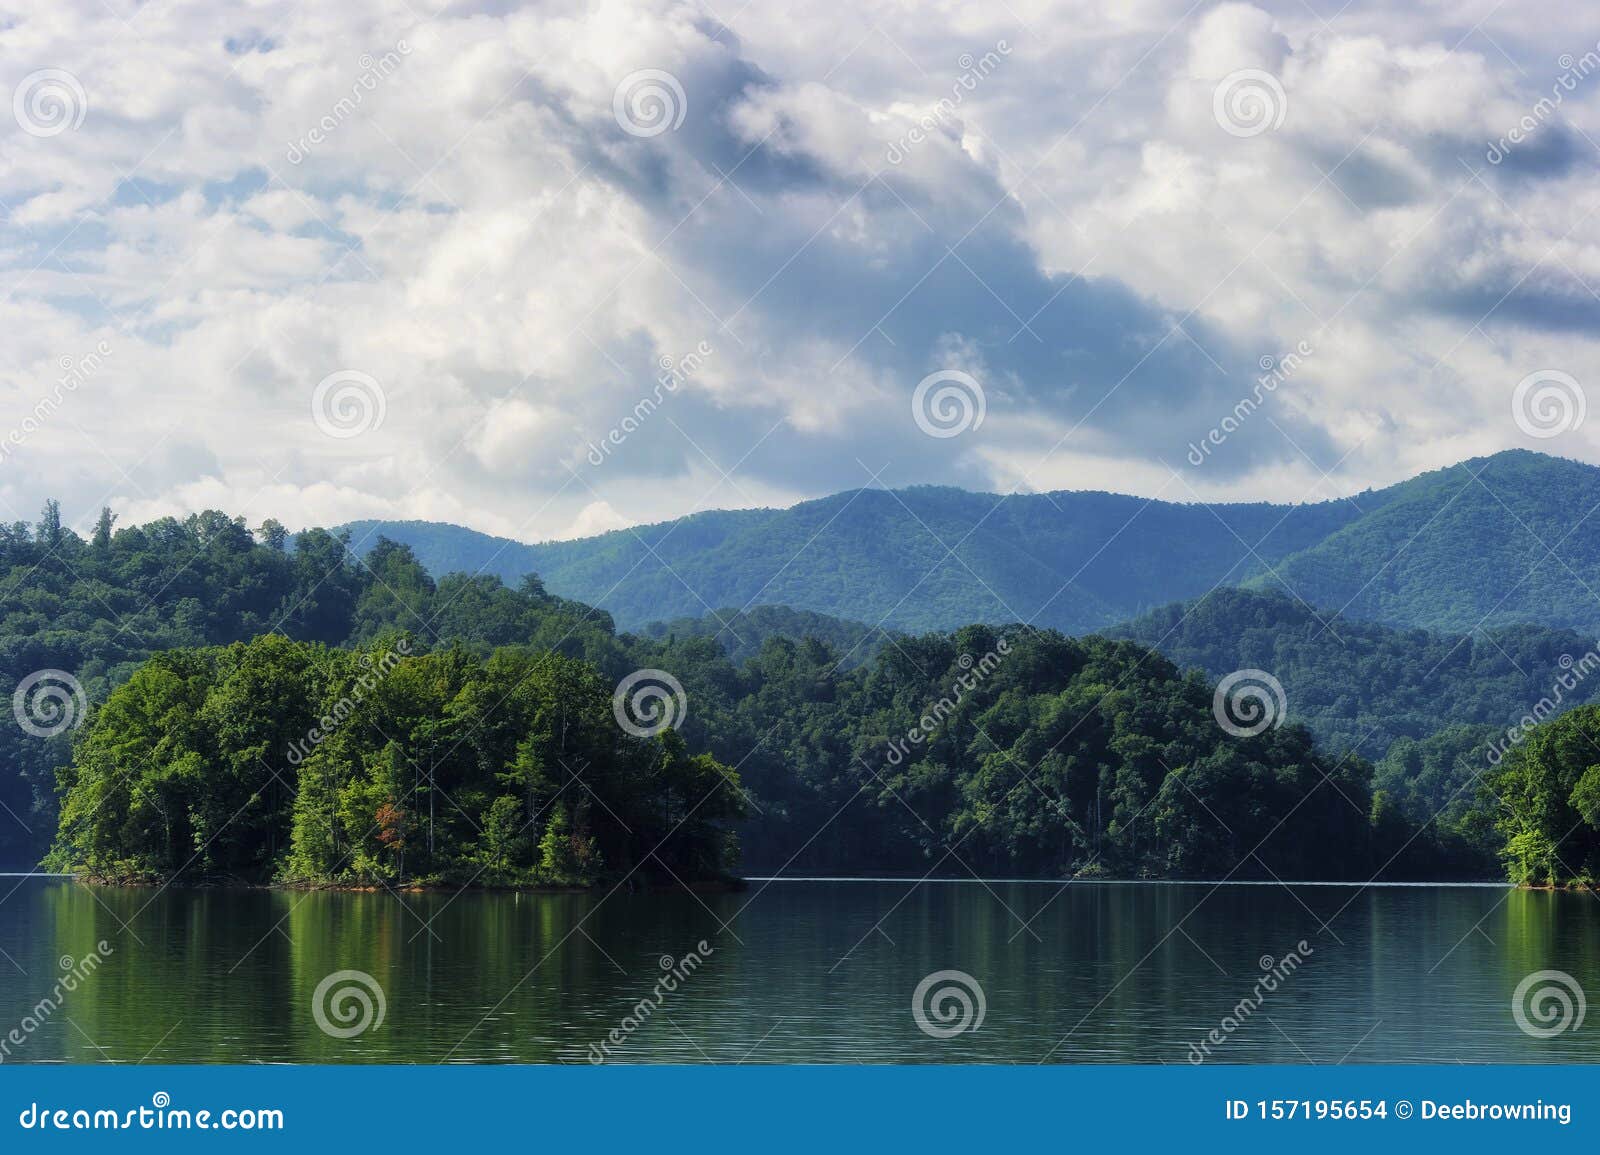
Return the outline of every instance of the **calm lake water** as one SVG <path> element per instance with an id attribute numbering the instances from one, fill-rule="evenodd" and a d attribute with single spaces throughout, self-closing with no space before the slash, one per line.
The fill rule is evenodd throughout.
<path id="1" fill-rule="evenodd" d="M 1600 1061 L 1600 1011 L 1578 1029 L 1539 1039 L 1520 1030 L 1511 1012 L 1514 990 L 1532 971 L 1559 970 L 1600 995 L 1600 902 L 1591 896 L 1466 887 L 1231 886 L 1118 883 L 757 881 L 739 894 L 417 894 L 103 889 L 61 879 L 0 879 L 0 1035 L 19 1025 L 25 1041 L 5 1061 L 136 1062 L 585 1062 L 614 1028 L 622 1034 L 611 1053 L 622 1062 L 1188 1062 L 1190 1045 L 1222 1029 L 1213 1057 L 1225 1062 Z M 983 1023 L 947 1039 L 925 1034 L 912 1014 L 913 993 L 928 974 L 965 971 L 983 990 Z M 364 971 L 382 989 L 384 1019 L 348 1039 L 324 1031 L 313 1008 L 318 986 L 338 971 Z M 1309 946 L 1298 966 L 1233 1030 L 1222 1022 L 1302 940 Z M 703 939 L 711 950 L 634 1030 L 623 1020 Z M 103 940 L 111 949 L 55 1010 L 35 1016 L 36 1005 Z"/>

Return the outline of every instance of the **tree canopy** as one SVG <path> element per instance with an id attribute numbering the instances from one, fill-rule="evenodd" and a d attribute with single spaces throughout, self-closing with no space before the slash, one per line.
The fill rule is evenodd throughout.
<path id="1" fill-rule="evenodd" d="M 592 665 L 553 653 L 506 647 L 482 660 L 459 646 L 411 656 L 403 634 L 351 651 L 266 634 L 247 644 L 168 651 L 153 657 L 107 697 L 62 775 L 65 798 L 54 864 L 110 879 L 190 877 L 395 885 L 415 882 L 493 885 L 590 884 L 610 877 L 717 878 L 737 862 L 733 826 L 745 809 L 737 774 L 704 754 L 694 755 L 671 729 L 642 740 L 616 725 L 610 685 Z"/>
<path id="2" fill-rule="evenodd" d="M 0 752 L 18 772 L 0 781 L 0 800 L 16 814 L 9 856 L 20 865 L 37 861 L 61 815 L 53 862 L 87 866 L 108 877 L 165 876 L 184 869 L 215 877 L 388 882 L 470 878 L 507 883 L 598 880 L 632 868 L 710 874 L 732 869 L 737 832 L 746 871 L 1211 877 L 1488 877 L 1503 844 L 1527 832 L 1497 825 L 1477 790 L 1494 724 L 1538 685 L 1537 667 L 1575 639 L 1555 632 L 1497 636 L 1478 646 L 1339 621 L 1345 644 L 1334 650 L 1305 611 L 1274 595 L 1232 592 L 1129 628 L 1140 640 L 1066 637 L 1052 630 L 981 625 L 911 637 L 792 611 L 753 611 L 619 635 L 606 612 L 550 594 L 538 577 L 431 576 L 407 546 L 264 523 L 255 530 L 218 512 L 118 529 L 110 512 L 81 540 L 47 507 L 38 525 L 0 529 L 0 662 L 15 683 L 46 667 L 71 672 L 84 684 L 88 722 L 48 737 L 6 727 Z M 1288 723 L 1243 738 L 1217 725 L 1206 666 L 1256 663 L 1281 669 L 1291 688 Z M 668 731 L 643 741 L 617 725 L 613 699 L 619 681 L 635 671 L 662 671 L 683 685 L 687 708 Z M 698 809 L 648 867 L 649 837 L 681 818 L 696 784 L 737 780 L 738 809 Z M 1387 719 L 1393 739 L 1376 768 L 1350 734 L 1372 715 Z M 1564 797 L 1575 816 L 1588 803 L 1575 778 Z M 1405 707 L 1384 701 L 1384 685 L 1404 687 Z M 1158 626 L 1178 663 L 1151 649 Z"/>

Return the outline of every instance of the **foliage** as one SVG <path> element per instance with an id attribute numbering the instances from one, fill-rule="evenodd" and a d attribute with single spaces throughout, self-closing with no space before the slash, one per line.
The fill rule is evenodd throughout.
<path id="1" fill-rule="evenodd" d="M 850 668 L 870 661 L 895 637 L 891 631 L 810 611 L 796 610 L 786 606 L 762 605 L 743 610 L 729 607 L 708 612 L 700 617 L 687 617 L 649 623 L 636 631 L 641 637 L 656 640 L 670 640 L 682 636 L 707 637 L 714 639 L 734 662 L 742 663 L 759 653 L 766 638 L 775 636 L 799 639 L 810 637 L 824 641 L 840 655 L 841 664 Z"/>
<path id="2" fill-rule="evenodd" d="M 893 492 L 860 489 L 778 510 L 707 511 L 667 523 L 632 528 L 574 541 L 521 545 L 434 523 L 371 523 L 374 531 L 412 545 L 433 573 L 481 566 L 539 573 L 553 590 L 598 605 L 630 629 L 663 619 L 702 616 L 710 606 L 774 604 L 906 630 L 950 629 L 972 621 L 1025 621 L 1075 632 L 1097 629 L 1158 606 L 1255 573 L 1265 564 L 1316 543 L 1359 514 L 1345 501 L 1285 508 L 1263 503 L 1201 507 L 1093 492 L 996 496 L 942 487 L 915 487 Z"/>
<path id="3" fill-rule="evenodd" d="M 1591 592 L 1600 555 L 1600 538 L 1577 530 L 1600 501 L 1600 469 L 1527 451 L 1507 451 L 1337 501 L 1306 504 L 1182 504 L 1095 492 L 993 495 L 936 487 L 851 491 L 781 510 L 715 511 L 578 540 L 525 545 L 433 523 L 361 523 L 361 527 L 413 545 L 431 572 L 497 570 L 508 578 L 538 571 L 554 591 L 601 606 L 629 629 L 660 619 L 702 615 L 708 606 L 782 605 L 904 630 L 952 629 L 968 622 L 1022 621 L 1075 633 L 1100 630 L 1170 602 L 1196 598 L 1219 586 L 1248 585 L 1393 626 L 1459 633 L 1528 624 L 1600 633 L 1600 605 Z"/>
<path id="4" fill-rule="evenodd" d="M 1517 720 L 1566 676 L 1573 688 L 1560 690 L 1560 709 L 1600 698 L 1600 673 L 1590 677 L 1583 656 L 1596 648 L 1594 638 L 1563 630 L 1532 626 L 1485 629 L 1466 636 L 1397 629 L 1313 608 L 1282 594 L 1223 588 L 1191 603 L 1165 607 L 1111 631 L 1156 648 L 1184 668 L 1197 667 L 1217 678 L 1237 669 L 1256 668 L 1271 672 L 1285 687 L 1290 717 L 1303 721 L 1329 750 L 1353 749 L 1376 759 L 1402 738 L 1421 739 L 1453 725 L 1482 724 L 1504 728 Z"/>
<path id="5" fill-rule="evenodd" d="M 1487 779 L 1483 795 L 1493 807 L 1505 845 L 1503 854 L 1510 879 L 1522 885 L 1593 885 L 1600 876 L 1600 706 L 1585 706 L 1534 727 L 1523 741 L 1510 749 Z"/>
<path id="6" fill-rule="evenodd" d="M 865 668 L 840 670 L 835 653 L 818 639 L 769 638 L 758 655 L 739 668 L 694 638 L 645 653 L 651 664 L 681 673 L 691 705 L 682 731 L 689 744 L 737 766 L 753 801 L 743 840 L 747 865 L 755 872 L 1064 876 L 1087 872 L 1123 877 L 1348 878 L 1437 876 L 1484 866 L 1415 856 L 1393 862 L 1387 838 L 1416 832 L 1402 815 L 1377 826 L 1368 763 L 1358 757 L 1326 758 L 1303 727 L 1292 724 L 1244 739 L 1223 732 L 1213 716 L 1210 683 L 1136 644 L 1099 638 L 1069 639 L 1052 631 L 976 626 L 952 634 L 899 639 Z M 902 741 L 914 727 L 925 736 L 915 743 Z"/>
<path id="7" fill-rule="evenodd" d="M 109 512 L 83 541 L 48 506 L 38 525 L 0 528 L 0 664 L 13 683 L 39 668 L 69 669 L 82 679 L 94 708 L 78 734 L 43 740 L 0 727 L 0 756 L 19 772 L 0 781 L 0 801 L 33 829 L 9 828 L 11 861 L 33 863 L 55 821 L 50 776 L 61 765 L 62 835 L 54 858 L 118 876 L 171 873 L 385 882 L 433 878 L 582 883 L 647 865 L 648 837 L 687 816 L 693 837 L 670 846 L 671 871 L 707 875 L 726 869 L 737 824 L 750 870 L 859 873 L 1308 877 L 1483 877 L 1504 843 L 1521 877 L 1544 877 L 1569 848 L 1524 806 L 1514 830 L 1472 801 L 1483 741 L 1550 688 L 1543 675 L 1586 642 L 1553 628 L 1498 629 L 1456 638 L 1348 621 L 1271 593 L 1230 591 L 1129 624 L 1132 640 L 1082 639 L 1015 625 L 907 637 L 805 611 L 766 607 L 618 635 L 609 613 L 553 594 L 531 574 L 511 588 L 493 574 L 432 576 L 407 545 L 264 524 L 255 531 L 217 512 L 117 529 Z M 858 612 L 888 587 L 860 584 L 899 565 L 879 548 L 911 548 L 893 513 L 902 498 L 952 542 L 974 528 L 1006 573 L 1021 573 L 1015 542 L 1065 558 L 1129 511 L 1107 495 L 1078 495 L 1082 526 L 1026 502 L 984 512 L 957 491 L 929 490 L 816 504 L 781 532 L 819 533 L 830 518 L 850 532 L 821 551 L 840 565 L 827 585 Z M 1222 565 L 1216 543 L 1185 553 L 1178 507 L 1150 508 L 1171 549 L 1114 553 L 1119 569 L 1034 591 L 1068 617 L 1089 621 L 1161 587 L 1194 558 Z M 1195 665 L 1216 674 L 1251 665 L 1274 671 L 1289 688 L 1290 724 L 1244 740 L 1222 732 L 1211 715 L 1211 685 Z M 625 673 L 668 670 L 686 686 L 689 710 L 674 732 L 637 744 L 611 720 L 610 691 Z M 764 555 L 773 511 L 690 519 L 652 545 L 730 564 Z M 1264 559 L 1305 550 L 1351 512 L 1307 506 L 1275 531 L 1273 506 L 1199 511 L 1271 537 Z M 368 662 L 403 634 L 414 648 L 327 736 L 289 763 L 287 751 L 358 685 Z M 754 804 L 746 816 L 686 809 L 698 787 L 720 783 L 734 766 Z M 964 603 L 960 575 L 935 569 L 914 598 L 936 615 Z M 1600 812 L 1600 775 L 1575 774 L 1559 798 L 1577 824 Z M 1004 643 L 1010 652 L 971 686 L 972 665 Z M 554 552 L 598 579 L 610 565 Z M 1397 498 L 1362 496 L 1369 516 Z M 1563 706 L 1600 690 L 1579 687 Z"/>
<path id="8" fill-rule="evenodd" d="M 1474 878 L 1494 875 L 1501 843 L 1492 816 L 1482 799 L 1481 785 L 1493 767 L 1489 759 L 1490 743 L 1503 737 L 1504 729 L 1483 725 L 1451 725 L 1423 739 L 1399 738 L 1375 767 L 1374 796 L 1392 809 L 1400 822 L 1389 825 L 1416 835 L 1414 840 L 1395 844 L 1403 869 L 1414 873 L 1423 863 L 1455 863 L 1458 872 Z"/>
<path id="9" fill-rule="evenodd" d="M 363 562 L 346 538 L 315 529 L 296 536 L 291 549 L 282 526 L 270 520 L 252 534 L 243 521 L 214 511 L 114 530 L 107 512 L 88 542 L 64 527 L 52 502 L 35 528 L 22 523 L 0 527 L 0 683 L 10 688 L 35 671 L 60 668 L 79 678 L 90 702 L 101 702 L 148 658 L 167 651 L 244 641 L 273 631 L 297 640 L 335 644 L 367 641 L 387 629 L 406 628 L 430 645 L 457 639 L 483 653 L 499 644 L 531 644 L 595 662 L 608 672 L 628 667 L 606 614 L 548 595 L 532 578 L 513 591 L 491 577 L 454 577 L 435 583 L 402 545 L 379 541 Z M 24 868 L 37 862 L 55 825 L 54 769 L 70 756 L 70 734 L 43 739 L 8 724 L 0 731 L 0 867 Z"/>
<path id="10" fill-rule="evenodd" d="M 54 864 L 114 879 L 191 877 L 396 885 L 417 882 L 587 885 L 611 876 L 716 878 L 736 861 L 732 826 L 744 812 L 737 774 L 707 757 L 693 755 L 670 729 L 650 740 L 636 739 L 614 724 L 609 683 L 589 664 L 549 652 L 506 647 L 480 659 L 459 646 L 400 658 L 404 638 L 385 639 L 364 650 L 343 650 L 266 635 L 233 646 L 174 650 L 154 656 L 109 697 L 77 744 L 73 762 L 61 773 L 65 794 Z"/>

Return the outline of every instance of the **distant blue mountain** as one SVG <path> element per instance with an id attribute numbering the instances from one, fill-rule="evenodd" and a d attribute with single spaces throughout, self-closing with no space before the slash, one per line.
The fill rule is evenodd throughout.
<path id="1" fill-rule="evenodd" d="M 1223 585 L 1275 589 L 1308 604 L 1395 625 L 1467 632 L 1486 626 L 1528 622 L 1591 632 L 1600 630 L 1600 525 L 1588 517 L 1600 504 L 1600 468 L 1524 451 L 1508 451 L 1342 500 L 1305 505 L 1169 503 L 1096 491 L 1000 496 L 936 487 L 849 491 L 781 510 L 715 511 L 585 539 L 529 545 L 427 521 L 351 523 L 357 544 L 383 535 L 410 545 L 430 572 L 486 572 L 513 582 L 535 571 L 551 592 L 606 608 L 624 629 L 666 619 L 704 616 L 712 607 L 784 606 L 906 631 L 950 629 L 972 621 L 1027 621 L 1076 633 L 1096 630 Z"/>

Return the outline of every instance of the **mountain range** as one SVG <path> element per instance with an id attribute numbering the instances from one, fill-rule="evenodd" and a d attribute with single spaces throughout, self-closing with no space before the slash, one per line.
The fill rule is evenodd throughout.
<path id="1" fill-rule="evenodd" d="M 953 490 L 855 491 L 784 510 L 717 512 L 575 542 L 527 545 L 433 523 L 359 523 L 346 536 L 308 529 L 290 545 L 275 520 L 256 529 L 218 510 L 114 529 L 109 509 L 87 539 L 62 524 L 58 502 L 48 501 L 37 524 L 0 525 L 0 675 L 21 692 L 52 677 L 39 720 L 0 729 L 0 861 L 32 864 L 54 825 L 56 771 L 72 751 L 73 727 L 156 656 L 282 634 L 294 641 L 357 647 L 407 630 L 424 648 L 484 656 L 495 647 L 532 647 L 589 664 L 603 687 L 652 669 L 669 671 L 697 703 L 684 729 L 690 742 L 733 765 L 772 734 L 761 790 L 778 797 L 795 781 L 841 784 L 844 765 L 894 732 L 885 703 L 914 717 L 966 656 L 993 647 L 993 623 L 1021 621 L 1111 636 L 1084 644 L 1010 628 L 1060 667 L 1019 669 L 1032 707 L 1000 694 L 982 728 L 1101 715 L 1109 734 L 1144 706 L 1119 690 L 1126 679 L 1155 678 L 1146 689 L 1210 732 L 1213 681 L 1235 670 L 1264 670 L 1283 685 L 1287 720 L 1305 723 L 1357 796 L 1367 791 L 1369 759 L 1373 822 L 1391 811 L 1416 830 L 1444 813 L 1442 829 L 1476 859 L 1494 855 L 1477 789 L 1488 762 L 1484 744 L 1505 739 L 1508 725 L 1600 699 L 1595 550 L 1587 519 L 1600 503 L 1600 469 L 1536 454 L 1506 452 L 1332 503 L 1179 505 L 1099 493 L 999 497 Z M 988 756 L 975 746 L 960 753 L 970 770 Z M 823 816 L 840 801 L 818 785 Z"/>
<path id="2" fill-rule="evenodd" d="M 993 495 L 939 487 L 849 491 L 783 509 L 710 511 L 579 540 L 526 544 L 440 523 L 365 521 L 347 525 L 359 549 L 382 536 L 408 544 L 431 573 L 486 572 L 512 582 L 536 572 L 550 592 L 606 609 L 624 629 L 666 619 L 703 617 L 715 607 L 778 605 L 906 631 L 956 628 L 964 623 L 1021 621 L 1077 633 L 1099 630 L 1224 586 L 1278 592 L 1308 608 L 1400 627 L 1459 633 L 1522 623 L 1593 633 L 1600 631 L 1600 527 L 1588 519 L 1600 505 L 1600 468 L 1518 449 L 1464 462 L 1387 487 L 1320 504 L 1174 503 L 1100 492 Z"/>

